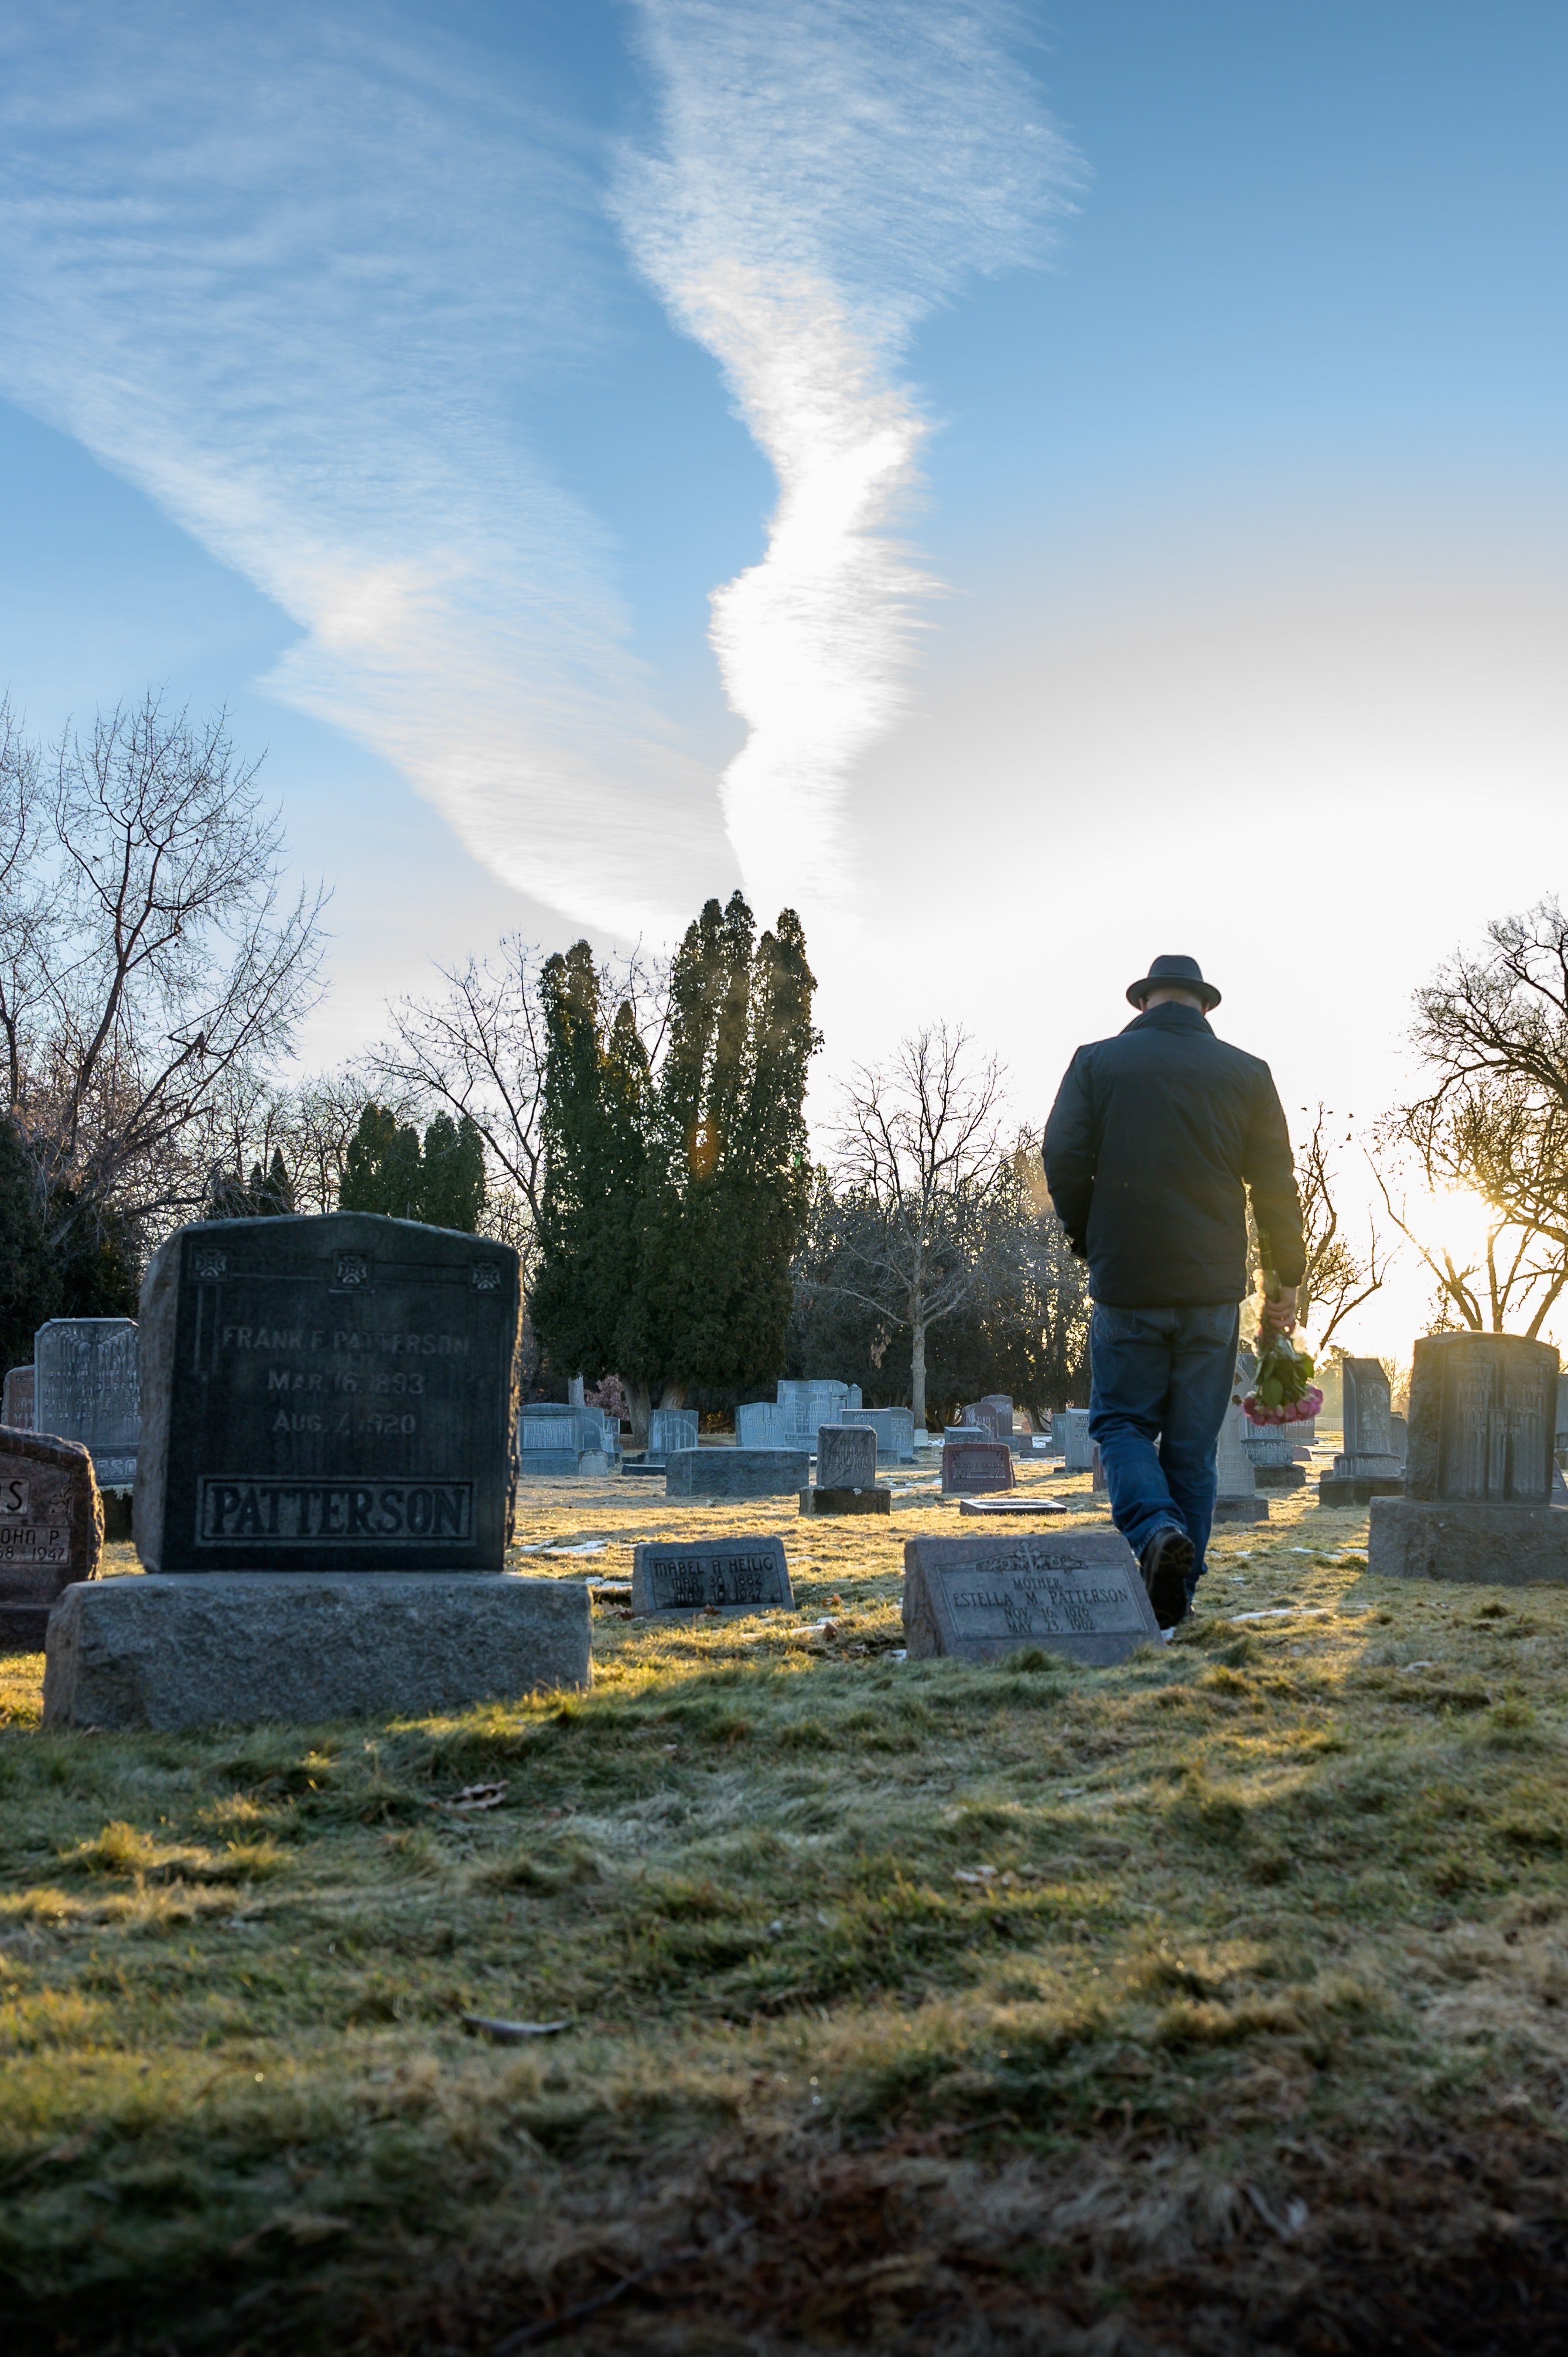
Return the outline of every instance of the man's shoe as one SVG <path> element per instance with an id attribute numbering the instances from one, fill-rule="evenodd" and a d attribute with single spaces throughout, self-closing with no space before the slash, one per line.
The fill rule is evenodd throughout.
<path id="1" fill-rule="evenodd" d="M 1142 1550 L 1141 1567 L 1145 1587 L 1158 1624 L 1164 1630 L 1174 1629 L 1187 1615 L 1189 1609 L 1187 1586 L 1197 1555 L 1189 1535 L 1175 1524 L 1159 1526 Z"/>

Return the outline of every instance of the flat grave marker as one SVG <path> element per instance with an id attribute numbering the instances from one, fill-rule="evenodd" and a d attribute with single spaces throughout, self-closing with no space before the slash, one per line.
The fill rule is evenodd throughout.
<path id="1" fill-rule="evenodd" d="M 978 1497 L 961 1496 L 959 1501 L 960 1516 L 983 1516 L 1046 1517 L 1067 1514 L 1069 1508 L 1065 1502 L 1054 1499 L 1033 1497 Z"/>
<path id="2" fill-rule="evenodd" d="M 734 1613 L 792 1609 L 793 1598 L 782 1540 L 775 1535 L 754 1535 L 709 1542 L 641 1543 L 634 1547 L 631 1594 L 632 1612 L 639 1615 L 687 1614 L 715 1609 Z"/>
<path id="3" fill-rule="evenodd" d="M 671 1497 L 725 1499 L 789 1495 L 805 1490 L 810 1479 L 810 1455 L 803 1450 L 736 1448 L 671 1451 L 666 1461 L 666 1495 Z"/>
<path id="4" fill-rule="evenodd" d="M 999 1659 L 1036 1644 L 1069 1659 L 1102 1665 L 1125 1660 L 1141 1646 L 1162 1639 L 1132 1549 L 1117 1533 L 1075 1531 L 1049 1536 L 918 1538 L 906 1542 L 903 1619 L 909 1659 L 948 1656 L 977 1661 Z"/>

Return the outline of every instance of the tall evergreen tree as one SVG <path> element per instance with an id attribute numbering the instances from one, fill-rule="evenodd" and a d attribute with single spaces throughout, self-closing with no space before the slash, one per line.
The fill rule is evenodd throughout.
<path id="1" fill-rule="evenodd" d="M 339 1189 L 339 1209 L 377 1212 L 405 1219 L 419 1217 L 423 1170 L 418 1130 L 398 1123 L 395 1113 L 368 1103 L 346 1152 L 344 1174 Z"/>
<path id="2" fill-rule="evenodd" d="M 541 983 L 547 1037 L 543 1125 L 544 1175 L 540 1233 L 541 1265 L 530 1304 L 535 1331 L 556 1364 L 596 1383 L 618 1368 L 625 1322 L 636 1311 L 649 1065 L 630 1006 L 622 1006 L 606 1032 L 598 978 L 587 942 L 546 963 Z"/>
<path id="3" fill-rule="evenodd" d="M 477 1125 L 467 1114 L 456 1124 L 446 1113 L 437 1113 L 424 1132 L 419 1217 L 432 1225 L 475 1233 L 486 1192 L 483 1143 Z"/>

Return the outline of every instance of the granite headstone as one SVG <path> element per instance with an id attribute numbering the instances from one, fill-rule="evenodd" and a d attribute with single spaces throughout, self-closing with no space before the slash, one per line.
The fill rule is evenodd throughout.
<path id="1" fill-rule="evenodd" d="M 50 1609 L 68 1585 L 98 1579 L 103 1532 L 102 1506 L 90 1453 L 80 1444 L 12 1428 L 0 1428 L 0 1652 L 42 1651 Z"/>
<path id="2" fill-rule="evenodd" d="M 1213 1517 L 1215 1523 L 1255 1522 L 1271 1519 L 1267 1498 L 1259 1495 L 1255 1472 L 1245 1446 L 1246 1419 L 1240 1404 L 1241 1393 L 1237 1387 L 1225 1413 L 1218 1438 L 1216 1455 L 1216 1495 Z"/>
<path id="3" fill-rule="evenodd" d="M 1091 1470 L 1092 1448 L 1089 1435 L 1090 1410 L 1069 1408 L 1061 1411 L 1053 1417 L 1053 1436 L 1061 1442 L 1064 1458 L 1064 1472 L 1069 1475 L 1088 1472 Z"/>
<path id="4" fill-rule="evenodd" d="M 820 1426 L 817 1437 L 816 1486 L 800 1491 L 800 1507 L 803 1514 L 888 1513 L 891 1510 L 891 1491 L 875 1481 L 877 1447 L 875 1431 L 859 1426 L 835 1424 Z"/>
<path id="5" fill-rule="evenodd" d="M 696 1448 L 699 1437 L 699 1418 L 697 1410 L 660 1408 L 650 1412 L 648 1447 L 650 1457 L 667 1458 L 671 1451 L 682 1448 Z"/>
<path id="6" fill-rule="evenodd" d="M 132 1485 L 136 1481 L 139 1437 L 139 1353 L 137 1323 L 124 1318 L 53 1319 L 39 1328 L 35 1338 L 34 1429 L 84 1445 L 91 1454 L 100 1488 Z"/>
<path id="7" fill-rule="evenodd" d="M 1391 1426 L 1391 1397 L 1388 1375 L 1378 1360 L 1347 1357 L 1341 1363 L 1343 1392 L 1343 1446 L 1329 1472 L 1319 1478 L 1319 1501 L 1326 1506 L 1340 1506 L 1369 1503 L 1373 1499 L 1399 1495 L 1403 1486 L 1404 1469 L 1394 1449 Z"/>
<path id="8" fill-rule="evenodd" d="M 906 1543 L 903 1620 L 911 1660 L 948 1654 L 972 1660 L 997 1659 L 1035 1645 L 1087 1663 L 1110 1663 L 1124 1660 L 1144 1643 L 1160 1643 L 1160 1632 L 1135 1560 L 1125 1540 L 1115 1533 L 1074 1531 L 1053 1537 L 917 1538 Z"/>
<path id="9" fill-rule="evenodd" d="M 775 1402 L 740 1404 L 736 1410 L 736 1446 L 741 1450 L 783 1449 L 791 1446 L 786 1433 L 786 1413 L 784 1407 Z"/>
<path id="10" fill-rule="evenodd" d="M 176 1232 L 156 1255 L 143 1284 L 141 1329 L 145 1411 L 136 1515 L 136 1545 L 149 1571 L 499 1572 L 509 1534 L 520 1283 L 516 1252 L 492 1241 L 370 1213 L 343 1212 L 197 1224 Z"/>
<path id="11" fill-rule="evenodd" d="M 1012 1490 L 1016 1484 L 1010 1449 L 993 1437 L 950 1440 L 942 1448 L 941 1489 L 943 1495 L 958 1496 L 983 1494 Z"/>
<path id="12" fill-rule="evenodd" d="M 0 1426 L 12 1430 L 35 1430 L 35 1367 L 29 1363 L 8 1370 L 4 1378 L 3 1394 L 0 1398 Z"/>
<path id="13" fill-rule="evenodd" d="M 712 1448 L 674 1451 L 666 1459 L 666 1493 L 669 1497 L 729 1499 L 798 1494 L 809 1483 L 810 1456 L 802 1450 Z"/>
<path id="14" fill-rule="evenodd" d="M 1568 1512 L 1552 1503 L 1558 1355 L 1552 1346 L 1521 1338 L 1466 1332 L 1420 1338 L 1414 1344 L 1404 1494 L 1375 1498 L 1370 1508 L 1368 1569 L 1377 1574 L 1505 1584 L 1568 1580 Z"/>
<path id="15" fill-rule="evenodd" d="M 901 1406 L 878 1409 L 845 1409 L 842 1419 L 844 1423 L 861 1426 L 873 1431 L 875 1437 L 878 1458 L 900 1462 L 912 1462 L 915 1445 L 914 1419 L 911 1410 Z"/>
<path id="16" fill-rule="evenodd" d="M 777 1535 L 755 1535 L 710 1542 L 642 1543 L 634 1547 L 630 1607 L 635 1614 L 683 1613 L 714 1609 L 741 1612 L 791 1608 L 793 1600 L 783 1543 Z"/>

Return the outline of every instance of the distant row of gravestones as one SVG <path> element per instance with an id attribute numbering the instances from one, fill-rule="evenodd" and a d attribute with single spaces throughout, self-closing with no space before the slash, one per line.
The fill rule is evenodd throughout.
<path id="1" fill-rule="evenodd" d="M 586 1681 L 591 1664 L 588 1593 L 583 1583 L 502 1574 L 515 1502 L 519 1275 L 516 1254 L 491 1242 L 361 1213 L 205 1224 L 180 1231 L 156 1256 L 143 1289 L 139 1331 L 113 1320 L 77 1357 L 86 1398 L 126 1331 L 138 1345 L 134 1532 L 146 1578 L 98 1579 L 102 1506 L 91 1448 L 44 1431 L 0 1433 L 0 1611 L 46 1627 L 45 1718 L 58 1724 L 166 1727 L 430 1711 Z M 1568 1515 L 1550 1505 L 1560 1385 L 1555 1351 L 1512 1338 L 1457 1334 L 1416 1343 L 1405 1493 L 1371 1499 L 1371 1568 L 1424 1576 L 1511 1580 L 1568 1577 Z M 906 1552 L 908 1650 L 996 1650 L 1034 1641 L 1101 1660 L 1143 1641 L 1150 1628 L 1132 1555 L 1115 1534 L 1073 1532 L 1057 1541 L 913 1540 Z M 818 1487 L 810 1489 L 808 1450 L 667 1449 L 666 1486 L 701 1496 L 748 1459 L 799 1477 L 807 1511 L 883 1511 L 832 1502 L 874 1492 L 881 1435 L 848 1408 L 815 1433 Z M 943 1458 L 990 1450 L 997 1481 L 1012 1481 L 1011 1403 L 978 1402 L 945 1438 Z M 1392 1480 L 1361 1461 L 1380 1458 L 1375 1382 L 1351 1374 L 1339 1480 Z M 775 1544 L 729 1537 L 676 1553 L 714 1566 Z M 44 1329 L 36 1363 L 34 1414 L 53 1398 L 55 1342 Z M 725 1609 L 717 1571 L 699 1604 L 658 1609 Z M 1077 1449 L 1084 1411 L 1069 1411 L 1061 1438 Z"/>

